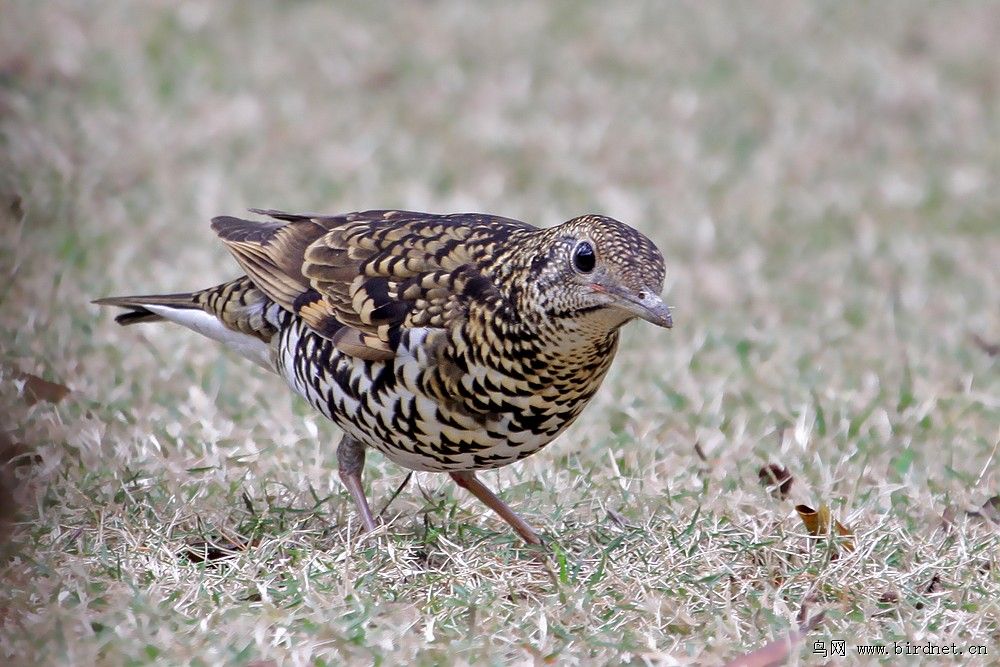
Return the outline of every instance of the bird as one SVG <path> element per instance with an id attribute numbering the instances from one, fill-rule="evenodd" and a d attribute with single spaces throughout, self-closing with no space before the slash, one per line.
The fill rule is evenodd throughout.
<path id="1" fill-rule="evenodd" d="M 673 326 L 671 309 L 661 298 L 666 270 L 662 253 L 646 235 L 613 218 L 590 213 L 544 229 L 515 219 L 476 213 L 436 214 L 396 210 L 374 210 L 335 215 L 294 214 L 275 210 L 249 209 L 264 220 L 219 216 L 210 225 L 243 270 L 243 276 L 193 292 L 100 298 L 95 304 L 125 308 L 115 317 L 119 325 L 171 321 L 217 341 L 277 375 L 343 431 L 337 450 L 338 472 L 366 532 L 377 530 L 360 476 L 370 447 L 410 471 L 443 472 L 505 520 L 527 544 L 542 545 L 541 535 L 479 479 L 476 472 L 506 466 L 541 450 L 571 425 L 598 390 L 617 352 L 621 326 L 638 318 L 667 329 Z"/>

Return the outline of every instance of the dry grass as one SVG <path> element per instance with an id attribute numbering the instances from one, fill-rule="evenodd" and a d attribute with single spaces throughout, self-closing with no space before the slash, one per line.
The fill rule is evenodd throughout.
<path id="1" fill-rule="evenodd" d="M 713 664 L 787 632 L 803 604 L 828 614 L 798 655 L 810 662 L 812 639 L 987 644 L 990 662 L 1000 655 L 1000 563 L 997 525 L 966 511 L 1000 492 L 1000 377 L 996 360 L 969 335 L 1000 341 L 1000 103 L 996 4 L 970 3 L 588 5 L 525 3 L 475 8 L 454 2 L 386 5 L 138 3 L 0 1 L 0 306 L 4 366 L 0 402 L 14 459 L 4 467 L 21 506 L 0 566 L 0 657 L 23 664 L 278 664 L 601 663 Z M 551 555 L 537 559 L 504 526 L 442 478 L 421 473 L 390 507 L 384 533 L 358 539 L 349 500 L 334 478 L 336 430 L 287 393 L 277 380 L 174 327 L 118 328 L 87 300 L 112 293 L 194 288 L 234 275 L 236 268 L 206 227 L 209 216 L 253 206 L 329 211 L 377 207 L 490 211 L 549 225 L 588 210 L 613 215 L 643 228 L 665 251 L 677 325 L 671 334 L 633 324 L 610 380 L 577 426 L 542 454 L 486 478 L 550 538 Z M 792 507 L 798 502 L 829 507 L 856 532 L 854 552 L 809 541 Z M 60 403 L 25 404 L 12 368 L 67 383 L 73 393 Z M 365 473 L 376 505 L 387 499 L 405 472 L 373 455 Z M 757 480 L 758 469 L 771 461 L 788 467 L 796 479 L 789 500 L 773 499 Z M 193 564 L 184 551 L 202 541 L 232 546 L 251 540 L 231 558 Z"/>

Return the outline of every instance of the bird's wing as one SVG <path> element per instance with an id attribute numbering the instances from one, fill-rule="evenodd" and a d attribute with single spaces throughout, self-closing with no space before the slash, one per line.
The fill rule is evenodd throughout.
<path id="1" fill-rule="evenodd" d="M 354 357 L 371 360 L 391 359 L 403 329 L 416 327 L 449 328 L 463 321 L 469 301 L 501 299 L 495 284 L 479 267 L 485 253 L 514 229 L 528 227 L 523 223 L 489 216 L 465 215 L 443 216 L 401 211 L 372 211 L 333 217 L 295 215 L 261 210 L 275 221 L 256 222 L 227 217 L 213 219 L 213 227 L 255 284 L 280 306 L 300 316 L 312 330 L 333 341 L 338 349 Z"/>

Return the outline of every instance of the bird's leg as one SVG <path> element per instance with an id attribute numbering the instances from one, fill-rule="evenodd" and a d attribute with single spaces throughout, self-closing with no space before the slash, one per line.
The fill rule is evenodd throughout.
<path id="1" fill-rule="evenodd" d="M 362 486 L 361 477 L 365 459 L 365 445 L 348 435 L 344 434 L 337 450 L 337 455 L 340 478 L 352 496 L 363 524 L 367 532 L 372 532 L 377 528 Z"/>
<path id="2" fill-rule="evenodd" d="M 513 527 L 518 534 L 529 544 L 542 545 L 541 537 L 503 501 L 478 479 L 474 471 L 461 471 L 449 473 L 458 485 L 466 489 Z"/>

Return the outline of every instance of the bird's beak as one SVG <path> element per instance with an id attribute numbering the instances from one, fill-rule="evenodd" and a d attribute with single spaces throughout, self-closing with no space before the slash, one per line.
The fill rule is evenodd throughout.
<path id="1" fill-rule="evenodd" d="M 645 290 L 635 293 L 629 290 L 618 289 L 610 290 L 602 286 L 598 290 L 604 292 L 613 298 L 617 307 L 655 325 L 666 328 L 672 328 L 673 322 L 670 308 L 654 290 Z"/>

